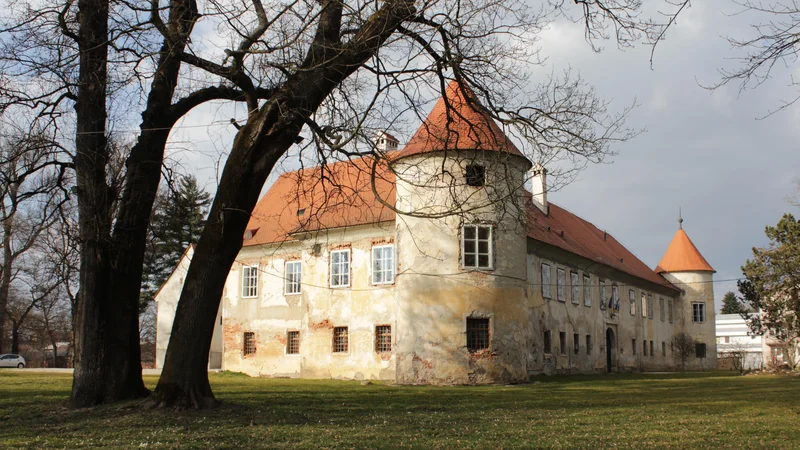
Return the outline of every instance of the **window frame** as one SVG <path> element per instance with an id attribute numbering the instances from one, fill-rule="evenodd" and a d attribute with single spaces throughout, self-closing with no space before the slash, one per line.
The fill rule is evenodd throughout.
<path id="1" fill-rule="evenodd" d="M 636 338 L 632 338 L 632 354 L 635 355 L 637 354 L 637 345 Z"/>
<path id="2" fill-rule="evenodd" d="M 651 294 L 649 294 L 647 298 L 648 304 L 648 319 L 653 320 L 654 318 L 654 300 Z"/>
<path id="3" fill-rule="evenodd" d="M 491 320 L 486 317 L 467 317 L 465 321 L 465 329 L 466 347 L 469 353 L 475 353 L 491 349 Z M 475 344 L 481 344 L 485 341 L 485 346 L 472 345 Z M 485 328 L 475 326 L 479 324 L 481 325 L 485 324 Z M 485 340 L 482 335 L 485 331 Z"/>
<path id="4" fill-rule="evenodd" d="M 589 355 L 591 354 L 592 346 L 593 345 L 592 341 L 592 337 L 590 334 L 586 334 L 585 340 L 586 350 L 586 354 Z"/>
<path id="5" fill-rule="evenodd" d="M 619 288 L 617 284 L 612 284 L 612 289 L 611 296 L 609 304 L 609 308 L 611 309 L 618 310 L 619 308 Z"/>
<path id="6" fill-rule="evenodd" d="M 379 324 L 375 326 L 375 336 L 374 349 L 376 353 L 380 354 L 391 353 L 393 350 L 393 343 L 392 328 L 390 324 Z M 383 346 L 387 344 L 382 338 L 387 337 L 385 332 L 382 332 L 388 327 L 388 350 Z"/>
<path id="7" fill-rule="evenodd" d="M 649 341 L 649 346 L 650 356 L 651 358 L 654 357 L 654 341 L 652 340 Z"/>
<path id="8" fill-rule="evenodd" d="M 394 244 L 384 244 L 380 245 L 372 246 L 371 255 L 370 276 L 372 285 L 389 285 L 394 283 L 396 274 L 396 259 L 395 257 L 396 253 Z M 385 250 L 387 249 L 391 249 L 390 267 L 388 271 L 391 275 L 391 279 L 388 281 L 376 281 L 375 276 L 376 250 Z M 381 268 L 380 273 L 387 273 L 387 268 Z M 381 261 L 386 261 L 386 257 L 378 260 Z"/>
<path id="9" fill-rule="evenodd" d="M 541 285 L 542 297 L 545 299 L 552 300 L 552 289 L 551 266 L 546 263 L 541 263 Z M 547 282 L 545 282 L 545 269 L 546 267 L 547 278 Z"/>
<path id="10" fill-rule="evenodd" d="M 583 290 L 584 299 L 583 304 L 587 307 L 591 307 L 592 299 L 592 294 L 591 275 L 584 275 L 583 280 L 584 281 Z"/>
<path id="11" fill-rule="evenodd" d="M 557 292 L 556 290 L 557 301 L 564 303 L 566 302 L 566 270 L 562 268 L 557 268 Z"/>
<path id="12" fill-rule="evenodd" d="M 465 224 L 461 226 L 461 269 L 484 270 L 493 270 L 494 266 L 493 262 L 494 258 L 493 243 L 494 237 L 493 226 L 481 224 Z M 470 266 L 466 264 L 466 244 L 467 240 L 465 230 L 468 228 L 474 228 L 474 251 L 469 254 L 474 254 L 475 264 Z M 488 266 L 480 266 L 480 257 L 485 254 L 480 252 L 480 242 L 485 240 L 480 239 L 480 231 L 482 228 L 488 230 L 489 234 L 486 240 L 488 245 L 488 252 L 486 253 Z"/>
<path id="13" fill-rule="evenodd" d="M 350 247 L 345 249 L 341 249 L 331 250 L 329 256 L 329 284 L 330 288 L 347 288 L 351 286 L 351 251 Z M 347 254 L 347 259 L 346 263 L 347 271 L 346 269 L 347 283 L 345 284 L 334 284 L 334 254 Z M 342 266 L 342 262 L 336 262 L 337 266 Z M 343 274 L 337 273 L 337 277 L 343 277 Z"/>
<path id="14" fill-rule="evenodd" d="M 706 306 L 704 302 L 692 302 L 692 323 L 700 324 L 704 324 L 706 321 L 706 315 L 705 306 Z M 698 310 L 700 314 L 700 321 L 696 320 L 698 314 Z"/>
<path id="15" fill-rule="evenodd" d="M 665 301 L 663 297 L 659 297 L 659 309 L 660 321 L 663 322 L 665 321 L 666 312 L 665 309 Z"/>
<path id="16" fill-rule="evenodd" d="M 337 326 L 332 329 L 332 354 L 349 354 L 350 347 L 349 344 L 349 326 Z M 344 330 L 344 350 L 337 350 L 337 338 L 340 338 L 342 336 L 337 336 L 337 332 L 341 332 L 341 330 Z"/>
<path id="17" fill-rule="evenodd" d="M 479 164 L 469 164 L 464 167 L 465 182 L 467 186 L 474 187 L 482 187 L 486 186 L 486 166 Z"/>
<path id="18" fill-rule="evenodd" d="M 672 299 L 668 299 L 668 319 L 669 323 L 673 323 L 674 321 L 674 306 L 673 301 Z"/>
<path id="19" fill-rule="evenodd" d="M 636 315 L 636 299 L 635 290 L 633 289 L 629 289 L 630 312 L 631 317 Z"/>
<path id="20" fill-rule="evenodd" d="M 259 264 L 254 265 L 242 265 L 241 290 L 241 298 L 258 298 L 259 270 Z M 254 274 L 253 287 L 247 284 L 253 277 L 253 272 Z M 247 295 L 251 290 L 255 292 L 251 295 Z"/>
<path id="21" fill-rule="evenodd" d="M 599 280 L 599 284 L 600 304 L 600 309 L 605 309 L 607 308 L 606 301 L 606 295 L 605 291 L 606 285 L 605 280 Z"/>
<path id="22" fill-rule="evenodd" d="M 246 357 L 254 355 L 257 353 L 257 343 L 255 335 L 255 332 L 249 331 L 244 331 L 243 334 L 243 340 L 242 353 L 243 357 Z"/>
<path id="23" fill-rule="evenodd" d="M 284 295 L 298 295 L 302 294 L 302 260 L 289 260 L 285 262 L 284 269 Z M 298 266 L 297 277 L 296 281 L 290 277 L 289 266 Z M 296 284 L 297 288 L 297 292 L 290 292 L 289 287 L 291 285 L 295 285 Z"/>
<path id="24" fill-rule="evenodd" d="M 543 353 L 547 355 L 552 355 L 552 330 L 545 330 L 543 334 Z"/>
<path id="25" fill-rule="evenodd" d="M 566 338 L 567 333 L 564 331 L 560 331 L 559 334 L 559 346 L 560 344 L 559 354 L 564 355 L 568 354 L 566 342 L 567 344 L 567 336 Z"/>
<path id="26" fill-rule="evenodd" d="M 286 336 L 286 340 L 285 355 L 300 355 L 300 330 L 287 330 Z M 293 352 L 293 342 L 297 342 Z M 297 339 L 293 340 L 292 335 L 294 335 Z"/>
<path id="27" fill-rule="evenodd" d="M 647 295 L 644 291 L 641 294 L 641 310 L 642 318 L 647 318 Z"/>
<path id="28" fill-rule="evenodd" d="M 580 339 L 580 335 L 577 333 L 573 333 L 573 351 L 575 355 L 579 355 Z"/>
<path id="29" fill-rule="evenodd" d="M 577 272 L 571 271 L 570 274 L 570 289 L 571 303 L 575 305 L 580 305 L 580 288 L 579 283 L 580 277 Z"/>
<path id="30" fill-rule="evenodd" d="M 706 343 L 698 342 L 697 342 L 695 346 L 695 353 L 696 358 L 700 359 L 707 358 L 708 351 Z"/>

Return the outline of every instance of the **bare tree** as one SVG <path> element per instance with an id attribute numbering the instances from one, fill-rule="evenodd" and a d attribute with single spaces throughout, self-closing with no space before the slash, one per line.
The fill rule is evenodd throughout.
<path id="1" fill-rule="evenodd" d="M 687 362 L 689 358 L 696 354 L 697 348 L 696 350 L 697 341 L 689 334 L 685 332 L 679 332 L 673 336 L 671 343 L 671 349 L 674 357 L 680 361 L 681 365 L 681 370 L 684 371 Z"/>

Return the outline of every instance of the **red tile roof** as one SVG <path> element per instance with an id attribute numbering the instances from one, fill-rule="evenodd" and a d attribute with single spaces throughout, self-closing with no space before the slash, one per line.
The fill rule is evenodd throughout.
<path id="1" fill-rule="evenodd" d="M 656 273 L 673 272 L 715 272 L 696 247 L 683 229 L 679 229 L 676 233 L 667 250 L 655 270 Z"/>
<path id="2" fill-rule="evenodd" d="M 474 94 L 467 87 L 463 87 L 455 81 L 451 81 L 444 94 L 411 139 L 398 154 L 397 158 L 423 153 L 445 150 L 487 150 L 505 152 L 519 156 L 525 157 L 508 138 L 477 100 Z"/>

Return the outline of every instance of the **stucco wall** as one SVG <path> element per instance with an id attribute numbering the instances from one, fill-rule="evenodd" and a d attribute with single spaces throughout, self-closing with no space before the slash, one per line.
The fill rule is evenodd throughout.
<path id="1" fill-rule="evenodd" d="M 715 369 L 717 365 L 717 357 L 713 284 L 713 273 L 707 272 L 677 272 L 673 273 L 663 273 L 664 277 L 684 291 L 679 300 L 679 308 L 680 318 L 683 329 L 698 341 L 706 344 L 706 358 L 700 358 L 690 357 L 687 363 L 687 368 L 696 369 Z M 705 304 L 706 317 L 704 323 L 693 323 L 692 316 L 692 305 L 695 301 Z"/>

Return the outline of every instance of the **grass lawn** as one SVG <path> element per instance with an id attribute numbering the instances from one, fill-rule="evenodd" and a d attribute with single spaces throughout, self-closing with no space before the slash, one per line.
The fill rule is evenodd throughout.
<path id="1" fill-rule="evenodd" d="M 65 407 L 71 384 L 71 374 L 28 373 L 24 370 L 0 370 L 0 448 L 81 448 L 85 447 L 138 448 L 495 448 L 800 448 L 800 377 L 756 376 L 742 377 L 722 372 L 685 374 L 542 377 L 534 384 L 514 386 L 450 387 L 412 387 L 377 384 L 362 386 L 359 382 L 261 379 L 226 373 L 211 375 L 212 386 L 224 405 L 213 411 L 176 412 L 138 408 L 138 403 L 119 404 L 72 412 Z M 152 388 L 158 379 L 146 376 L 146 383 Z"/>

